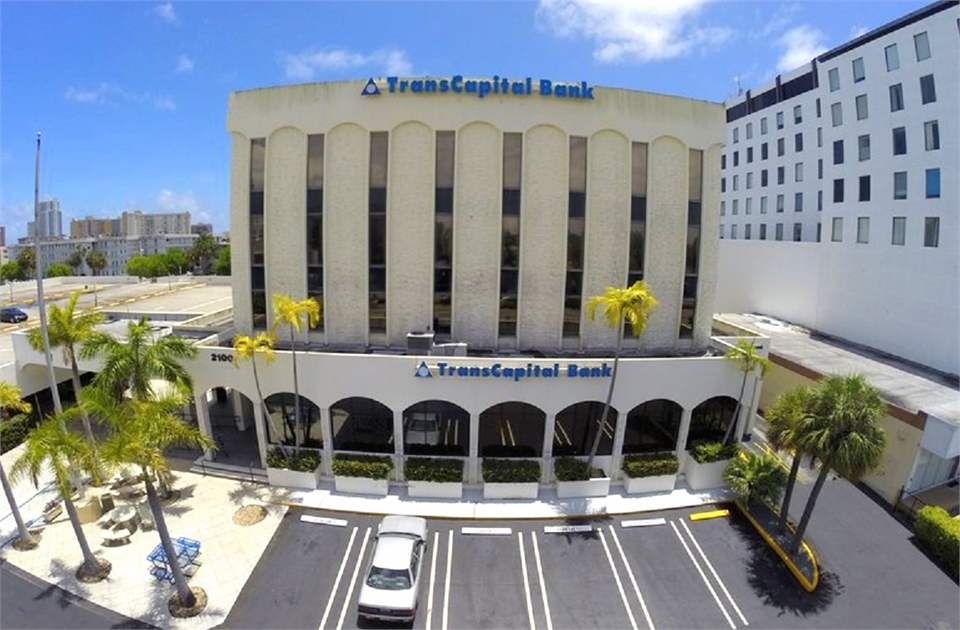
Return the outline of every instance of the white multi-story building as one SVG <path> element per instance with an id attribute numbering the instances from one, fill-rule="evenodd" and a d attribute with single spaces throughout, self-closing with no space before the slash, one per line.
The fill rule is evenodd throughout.
<path id="1" fill-rule="evenodd" d="M 826 52 L 804 66 L 727 102 L 727 142 L 722 156 L 721 249 L 719 310 L 751 310 L 773 315 L 837 337 L 860 343 L 954 375 L 960 373 L 958 298 L 958 224 L 960 161 L 960 53 L 960 8 L 956 1 L 934 3 Z"/>
<path id="2" fill-rule="evenodd" d="M 189 249 L 198 237 L 190 233 L 137 237 L 108 237 L 65 239 L 40 242 L 39 257 L 41 273 L 45 273 L 50 266 L 57 263 L 65 263 L 72 253 L 77 250 L 85 251 L 98 250 L 105 254 L 107 265 L 103 270 L 96 274 L 84 263 L 75 271 L 79 275 L 121 276 L 127 275 L 127 262 L 132 256 L 140 254 L 149 255 L 164 253 L 172 249 Z M 34 243 L 20 243 L 9 247 L 9 257 L 15 259 L 24 248 L 33 249 Z"/>
<path id="3" fill-rule="evenodd" d="M 129 212 L 123 211 L 120 218 L 120 234 L 124 236 L 152 236 L 168 234 L 191 234 L 191 220 L 189 212 L 175 213 L 145 213 L 138 210 Z"/>
<path id="4" fill-rule="evenodd" d="M 46 238 L 59 238 L 63 236 L 62 223 L 62 213 L 60 209 L 60 204 L 58 199 L 54 198 L 53 199 L 45 200 L 39 202 L 35 221 L 28 222 L 28 237 L 33 238 L 38 235 L 41 239 Z"/>

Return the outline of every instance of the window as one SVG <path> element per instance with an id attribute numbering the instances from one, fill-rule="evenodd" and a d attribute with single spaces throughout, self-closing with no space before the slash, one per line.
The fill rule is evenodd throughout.
<path id="1" fill-rule="evenodd" d="M 768 199 L 765 195 L 760 198 L 760 214 L 767 214 Z"/>
<path id="2" fill-rule="evenodd" d="M 893 155 L 905 155 L 907 152 L 906 132 L 904 127 L 900 127 L 892 129 Z"/>
<path id="3" fill-rule="evenodd" d="M 934 75 L 931 74 L 920 77 L 921 99 L 922 104 L 926 104 L 936 102 L 936 92 L 934 79 Z"/>
<path id="4" fill-rule="evenodd" d="M 939 217 L 925 217 L 924 224 L 924 247 L 938 247 L 939 235 Z"/>
<path id="5" fill-rule="evenodd" d="M 563 337 L 578 337 L 580 333 L 580 317 L 582 297 L 582 284 L 584 253 L 585 217 L 585 204 L 587 180 L 587 138 L 580 136 L 569 136 L 567 255 L 563 327 L 562 331 Z"/>
<path id="6" fill-rule="evenodd" d="M 753 135 L 753 128 L 752 123 L 747 122 L 746 125 L 745 129 L 746 139 L 748 140 L 752 139 Z"/>
<path id="7" fill-rule="evenodd" d="M 726 178 L 722 176 L 721 181 L 721 193 L 726 192 Z"/>
<path id="8" fill-rule="evenodd" d="M 817 116 L 818 120 L 821 116 L 821 101 L 819 97 L 815 99 L 816 118 Z"/>
<path id="9" fill-rule="evenodd" d="M 831 240 L 834 242 L 842 242 L 842 224 L 843 222 L 842 217 L 834 217 L 832 220 L 832 227 Z"/>
<path id="10" fill-rule="evenodd" d="M 739 152 L 734 150 L 733 155 L 733 166 L 735 167 L 739 166 Z"/>
<path id="11" fill-rule="evenodd" d="M 803 182 L 803 162 L 799 162 L 795 164 L 795 171 L 794 176 L 795 182 Z"/>
<path id="12" fill-rule="evenodd" d="M 721 155 L 721 170 L 726 169 L 726 154 L 722 154 L 724 155 Z"/>
<path id="13" fill-rule="evenodd" d="M 752 225 L 750 224 L 746 224 L 745 227 L 744 232 L 744 236 L 745 240 L 750 240 L 751 238 L 751 231 Z"/>
<path id="14" fill-rule="evenodd" d="M 869 242 L 869 217 L 858 217 L 857 224 L 857 243 L 866 244 Z"/>
<path id="15" fill-rule="evenodd" d="M 864 61 L 862 57 L 852 60 L 852 69 L 854 82 L 862 82 L 865 78 L 865 72 Z"/>
<path id="16" fill-rule="evenodd" d="M 801 152 L 803 149 L 803 133 L 795 133 L 795 152 Z"/>
<path id="17" fill-rule="evenodd" d="M 892 222 L 892 229 L 891 244 L 901 246 L 905 245 L 906 217 L 893 217 Z"/>
<path id="18" fill-rule="evenodd" d="M 907 172 L 903 171 L 894 173 L 894 200 L 903 200 L 907 198 Z"/>
<path id="19" fill-rule="evenodd" d="M 734 127 L 732 132 L 733 134 L 733 142 L 734 144 L 739 142 L 739 129 L 736 127 Z"/>
<path id="20" fill-rule="evenodd" d="M 940 146 L 939 128 L 938 121 L 932 121 L 924 122 L 925 148 L 926 151 L 939 150 Z"/>
<path id="21" fill-rule="evenodd" d="M 818 180 L 822 180 L 823 178 L 823 159 L 819 157 L 817 162 L 818 168 Z"/>
<path id="22" fill-rule="evenodd" d="M 823 144 L 822 129 L 823 128 L 819 127 L 817 129 L 817 146 L 818 148 L 822 148 Z"/>
<path id="23" fill-rule="evenodd" d="M 368 329 L 369 333 L 385 333 L 387 329 L 387 299 L 386 288 L 387 266 L 386 243 L 387 182 L 389 147 L 389 132 L 371 132 L 369 142 L 368 198 L 369 230 L 368 253 L 368 286 L 369 292 Z"/>
<path id="24" fill-rule="evenodd" d="M 734 199 L 732 203 L 732 214 L 734 215 L 738 215 L 739 211 L 739 201 L 738 199 Z"/>
<path id="25" fill-rule="evenodd" d="M 737 192 L 738 188 L 739 176 L 734 174 L 732 182 L 732 190 Z"/>
<path id="26" fill-rule="evenodd" d="M 822 211 L 823 207 L 823 191 L 818 189 L 817 194 L 817 211 Z"/>
<path id="27" fill-rule="evenodd" d="M 869 134 L 858 136 L 858 158 L 860 162 L 870 160 L 870 138 Z"/>
<path id="28" fill-rule="evenodd" d="M 745 201 L 745 215 L 751 215 L 752 213 L 752 198 L 748 197 Z"/>
<path id="29" fill-rule="evenodd" d="M 762 240 L 766 240 L 766 232 L 767 224 L 763 223 L 759 225 L 759 239 Z"/>
<path id="30" fill-rule="evenodd" d="M 502 208 L 500 282 L 498 336 L 516 336 L 516 331 L 521 233 L 521 213 L 523 154 L 523 133 L 508 132 L 503 134 L 502 147 Z M 633 171 L 635 176 L 637 169 L 641 169 L 645 183 L 646 163 L 638 164 L 634 153 Z M 641 143 L 634 143 L 634 149 Z"/>
<path id="31" fill-rule="evenodd" d="M 783 185 L 785 181 L 785 167 L 780 165 L 777 169 L 777 185 Z"/>
<path id="32" fill-rule="evenodd" d="M 785 142 L 784 138 L 779 138 L 777 141 L 777 156 L 780 157 L 785 154 Z"/>
<path id="33" fill-rule="evenodd" d="M 930 58 L 931 54 L 927 33 L 926 31 L 914 35 L 914 40 L 916 56 L 917 61 L 919 62 Z"/>
<path id="34" fill-rule="evenodd" d="M 783 129 L 784 125 L 784 116 L 782 111 L 776 113 L 776 126 L 778 130 Z"/>
<path id="35" fill-rule="evenodd" d="M 452 253 L 453 247 L 453 209 L 456 144 L 454 131 L 436 131 L 435 190 L 435 230 L 434 234 L 435 246 L 433 319 L 436 335 L 449 336 L 451 332 L 452 318 L 451 300 L 452 296 L 452 279 L 454 274 Z"/>
<path id="36" fill-rule="evenodd" d="M 902 84 L 899 83 L 889 86 L 890 107 L 890 111 L 893 112 L 899 111 L 904 109 L 904 104 Z"/>
<path id="37" fill-rule="evenodd" d="M 735 224 L 731 226 L 731 239 L 737 239 L 737 235 L 738 229 L 737 231 L 738 226 Z"/>
<path id="38" fill-rule="evenodd" d="M 870 201 L 871 195 L 871 176 L 869 175 L 859 176 L 859 195 L 858 200 L 862 202 L 865 201 Z"/>
<path id="39" fill-rule="evenodd" d="M 720 216 L 724 216 L 726 212 L 726 210 L 725 201 L 721 201 L 720 204 Z"/>
<path id="40" fill-rule="evenodd" d="M 753 162 L 753 160 L 754 152 L 753 147 L 748 147 L 746 151 L 746 160 L 748 164 Z"/>
<path id="41" fill-rule="evenodd" d="M 925 173 L 926 179 L 926 198 L 940 198 L 940 168 L 933 168 L 931 169 L 926 169 Z"/>
<path id="42" fill-rule="evenodd" d="M 719 236 L 720 240 L 725 238 L 724 234 L 725 230 L 725 227 L 722 223 L 719 227 Z"/>
<path id="43" fill-rule="evenodd" d="M 762 117 L 760 121 L 760 131 L 761 135 L 764 135 L 768 133 L 768 128 L 767 119 L 766 117 Z"/>
<path id="44" fill-rule="evenodd" d="M 803 208 L 803 193 L 798 191 L 795 195 L 795 201 L 794 205 L 795 207 L 794 212 L 802 212 Z"/>
<path id="45" fill-rule="evenodd" d="M 801 105 L 797 105 L 793 107 L 793 112 L 794 124 L 798 124 L 802 123 L 802 112 Z"/>
<path id="46" fill-rule="evenodd" d="M 793 241 L 798 242 L 802 241 L 802 223 L 796 222 L 793 225 Z"/>
<path id="47" fill-rule="evenodd" d="M 761 160 L 765 160 L 768 159 L 768 143 L 765 142 L 761 144 Z"/>
<path id="48" fill-rule="evenodd" d="M 784 213 L 784 194 L 778 194 L 776 200 L 776 213 Z"/>
<path id="49" fill-rule="evenodd" d="M 828 71 L 829 88 L 831 92 L 838 91 L 840 88 L 839 68 L 833 68 Z"/>
<path id="50" fill-rule="evenodd" d="M 838 140 L 833 142 L 833 164 L 837 165 L 844 163 L 844 145 L 843 140 Z"/>
<path id="51" fill-rule="evenodd" d="M 868 117 L 868 109 L 867 94 L 858 95 L 855 100 L 857 120 L 866 120 Z"/>
<path id="52" fill-rule="evenodd" d="M 775 240 L 779 241 L 783 241 L 783 224 L 778 222 L 775 226 Z"/>
<path id="53" fill-rule="evenodd" d="M 746 175 L 746 189 L 752 189 L 753 185 L 753 173 L 749 171 Z"/>
<path id="54" fill-rule="evenodd" d="M 761 187 L 766 187 L 768 184 L 768 171 L 767 169 L 763 169 L 762 171 L 761 169 Z"/>
<path id="55" fill-rule="evenodd" d="M 899 69 L 899 59 L 897 45 L 893 44 L 884 48 L 885 54 L 886 66 L 887 72 Z"/>
<path id="56" fill-rule="evenodd" d="M 842 203 L 844 200 L 844 182 L 843 178 L 833 179 L 833 203 Z"/>
<path id="57" fill-rule="evenodd" d="M 822 225 L 820 221 L 816 225 L 816 242 L 821 242 Z"/>
<path id="58" fill-rule="evenodd" d="M 831 105 L 832 126 L 835 127 L 843 125 L 842 110 L 842 105 L 839 101 Z"/>

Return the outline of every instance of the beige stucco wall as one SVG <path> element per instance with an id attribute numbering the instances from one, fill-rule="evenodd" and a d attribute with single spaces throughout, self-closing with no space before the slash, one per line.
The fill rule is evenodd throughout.
<path id="1" fill-rule="evenodd" d="M 232 294 L 234 310 L 234 322 L 238 331 L 251 331 L 253 326 L 252 315 L 250 240 L 249 195 L 250 138 L 236 132 L 231 134 L 231 175 L 229 192 L 230 198 L 231 270 L 246 270 L 241 273 L 232 273 Z"/>

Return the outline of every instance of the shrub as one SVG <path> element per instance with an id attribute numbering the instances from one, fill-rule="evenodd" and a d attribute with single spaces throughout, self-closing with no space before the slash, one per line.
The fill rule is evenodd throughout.
<path id="1" fill-rule="evenodd" d="M 36 422 L 32 416 L 26 415 L 19 415 L 10 419 L 0 422 L 0 453 L 5 453 L 20 445 L 26 438 L 30 430 L 35 426 Z"/>
<path id="2" fill-rule="evenodd" d="M 393 467 L 392 460 L 388 457 L 339 454 L 333 460 L 333 471 L 335 476 L 352 477 L 360 477 L 374 479 L 388 479 Z"/>
<path id="3" fill-rule="evenodd" d="M 485 482 L 496 483 L 522 483 L 539 482 L 541 473 L 539 461 L 530 460 L 484 459 L 482 465 L 482 477 Z"/>
<path id="4" fill-rule="evenodd" d="M 409 481 L 450 482 L 462 482 L 463 476 L 464 461 L 459 459 L 439 458 L 410 458 L 405 461 L 404 470 L 405 478 Z"/>
<path id="5" fill-rule="evenodd" d="M 631 478 L 637 478 L 677 474 L 679 469 L 679 459 L 671 452 L 657 452 L 653 453 L 634 454 L 625 456 L 622 461 L 621 468 L 626 475 Z"/>
<path id="6" fill-rule="evenodd" d="M 314 472 L 321 464 L 321 455 L 315 451 L 309 450 L 301 450 L 298 455 L 292 452 L 288 455 L 280 447 L 274 447 L 267 452 L 267 467 L 286 469 L 299 472 Z"/>
<path id="7" fill-rule="evenodd" d="M 698 442 L 693 444 L 690 450 L 691 455 L 696 462 L 700 464 L 705 464 L 730 459 L 736 456 L 740 446 L 735 442 L 724 444 L 721 442 Z"/>
<path id="8" fill-rule="evenodd" d="M 578 460 L 572 457 L 565 456 L 555 459 L 554 464 L 554 473 L 558 481 L 584 481 L 591 479 L 591 472 L 588 467 L 586 462 Z"/>
<path id="9" fill-rule="evenodd" d="M 942 563 L 954 580 L 960 579 L 960 521 L 953 519 L 946 510 L 938 506 L 925 506 L 917 512 L 914 528 L 918 541 Z"/>

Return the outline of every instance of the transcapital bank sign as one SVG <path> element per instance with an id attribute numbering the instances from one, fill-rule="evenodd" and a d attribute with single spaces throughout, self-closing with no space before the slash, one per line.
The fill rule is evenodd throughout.
<path id="1" fill-rule="evenodd" d="M 573 100 L 594 100 L 593 87 L 585 81 L 573 83 L 556 82 L 550 79 L 534 79 L 530 77 L 514 80 L 504 77 L 494 76 L 488 79 L 466 79 L 459 74 L 448 78 L 418 78 L 412 79 L 393 77 L 377 80 L 370 77 L 361 92 L 362 96 L 379 96 L 384 91 L 390 94 L 406 94 L 425 95 L 449 93 L 470 95 L 482 99 L 489 96 L 512 96 L 525 97 L 535 95 L 546 97 Z"/>
<path id="2" fill-rule="evenodd" d="M 529 363 L 525 366 L 505 366 L 500 363 L 494 363 L 488 366 L 457 365 L 441 361 L 430 367 L 424 360 L 414 370 L 414 378 L 454 378 L 506 380 L 516 382 L 529 379 L 554 380 L 577 378 L 611 378 L 612 368 L 605 362 L 598 366 L 585 366 L 574 363 L 543 365 Z"/>

